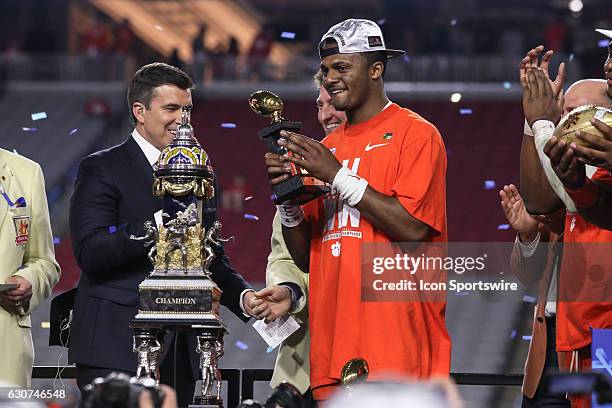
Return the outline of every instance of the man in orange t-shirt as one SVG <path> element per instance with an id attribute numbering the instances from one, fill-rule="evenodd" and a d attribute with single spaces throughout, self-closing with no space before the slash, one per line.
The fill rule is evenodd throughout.
<path id="1" fill-rule="evenodd" d="M 376 380 L 398 375 L 419 378 L 449 374 L 451 344 L 445 325 L 445 302 L 421 301 L 363 301 L 362 258 L 367 244 L 398 242 L 443 242 L 447 241 L 445 195 L 446 154 L 440 134 L 435 127 L 417 114 L 390 102 L 384 92 L 383 75 L 387 60 L 404 52 L 386 49 L 380 28 L 373 21 L 349 19 L 333 27 L 323 36 L 319 47 L 323 84 L 330 94 L 335 108 L 346 112 L 348 121 L 320 143 L 301 135 L 284 131 L 280 144 L 295 154 L 279 156 L 267 153 L 266 162 L 272 185 L 287 179 L 291 161 L 305 169 L 313 176 L 332 185 L 332 193 L 300 207 L 289 202 L 278 206 L 285 240 L 294 261 L 302 270 L 310 272 L 309 307 L 311 338 L 311 386 L 316 400 L 325 400 L 339 382 L 343 366 L 351 359 L 362 358 L 369 364 L 369 379 Z"/>

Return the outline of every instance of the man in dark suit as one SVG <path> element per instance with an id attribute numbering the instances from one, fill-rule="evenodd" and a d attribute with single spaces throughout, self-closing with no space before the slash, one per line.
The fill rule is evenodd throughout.
<path id="1" fill-rule="evenodd" d="M 190 77 L 177 68 L 162 63 L 155 63 L 144 66 L 135 73 L 129 85 L 127 97 L 135 129 L 124 143 L 88 156 L 80 164 L 70 208 L 70 227 L 75 257 L 82 272 L 75 302 L 68 359 L 76 364 L 78 385 L 82 387 L 98 377 L 116 370 L 134 375 L 137 364 L 136 355 L 132 350 L 133 330 L 129 328 L 130 320 L 136 315 L 138 300 L 138 285 L 152 269 L 143 244 L 129 239 L 130 235 L 144 236 L 144 221 L 154 220 L 154 213 L 162 209 L 162 200 L 152 196 L 153 171 L 152 166 L 158 159 L 161 151 L 172 139 L 180 122 L 182 107 L 192 105 L 191 92 L 194 86 Z M 179 332 L 165 343 L 166 354 L 161 363 L 161 381 L 176 388 L 180 405 L 187 405 L 192 400 L 195 380 L 199 378 L 195 336 Z M 223 291 L 221 302 L 245 322 L 253 312 L 247 306 L 254 292 L 241 276 L 232 269 L 222 247 L 214 247 L 216 256 L 210 268 L 213 279 Z M 216 220 L 216 202 L 213 198 L 204 204 L 204 223 L 207 228 Z"/>

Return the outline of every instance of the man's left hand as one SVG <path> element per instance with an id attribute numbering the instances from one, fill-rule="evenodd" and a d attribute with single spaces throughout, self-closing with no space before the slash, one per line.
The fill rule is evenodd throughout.
<path id="1" fill-rule="evenodd" d="M 588 147 L 572 144 L 571 146 L 580 162 L 590 165 L 604 168 L 608 170 L 612 170 L 612 128 L 604 123 L 596 119 L 592 119 L 591 122 L 603 135 L 603 137 L 599 137 L 586 132 L 576 131 L 576 138 L 590 145 Z"/>
<path id="2" fill-rule="evenodd" d="M 19 313 L 21 308 L 25 311 L 29 310 L 29 305 L 32 295 L 32 284 L 26 279 L 17 275 L 13 275 L 8 278 L 5 283 L 19 284 L 18 287 L 5 292 L 0 292 L 0 300 L 2 305 L 5 309 L 8 307 L 12 308 L 14 313 Z"/>
<path id="3" fill-rule="evenodd" d="M 584 186 L 586 179 L 586 171 L 584 163 L 578 161 L 573 149 L 563 141 L 553 135 L 544 147 L 544 153 L 549 157 L 551 165 L 556 174 L 567 189 L 573 190 L 577 190 Z"/>
<path id="4" fill-rule="evenodd" d="M 280 139 L 278 144 L 283 146 L 288 150 L 294 153 L 294 156 L 286 155 L 281 156 L 281 159 L 291 162 L 307 170 L 310 175 L 318 179 L 331 184 L 338 171 L 342 166 L 328 148 L 318 141 L 296 133 L 285 131 L 281 131 L 281 136 L 286 140 Z"/>

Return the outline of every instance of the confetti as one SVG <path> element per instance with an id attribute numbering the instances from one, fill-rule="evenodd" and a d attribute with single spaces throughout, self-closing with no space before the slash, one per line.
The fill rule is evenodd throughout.
<path id="1" fill-rule="evenodd" d="M 258 221 L 259 219 L 259 217 L 255 215 L 249 214 L 244 214 L 244 218 L 247 219 Z"/>
<path id="2" fill-rule="evenodd" d="M 19 155 L 18 151 L 15 149 L 13 149 L 13 153 L 17 155 Z"/>
<path id="3" fill-rule="evenodd" d="M 155 28 L 156 29 L 160 31 L 164 31 L 163 27 L 159 25 L 156 25 L 154 26 Z"/>
<path id="4" fill-rule="evenodd" d="M 607 48 L 610 40 L 604 39 L 598 41 L 598 47 L 603 48 Z"/>
<path id="5" fill-rule="evenodd" d="M 248 345 L 241 341 L 236 341 L 235 346 L 241 349 L 242 350 L 246 350 L 248 349 Z"/>
<path id="6" fill-rule="evenodd" d="M 79 129 L 75 128 L 71 130 L 69 134 L 69 136 L 71 136 L 77 132 L 78 130 Z"/>
<path id="7" fill-rule="evenodd" d="M 522 340 L 529 341 L 533 338 L 532 337 L 531 335 L 523 335 L 522 338 Z"/>
<path id="8" fill-rule="evenodd" d="M 378 25 L 380 26 L 385 24 L 386 23 L 386 19 L 384 18 L 380 19 L 377 22 Z"/>
<path id="9" fill-rule="evenodd" d="M 484 183 L 484 189 L 486 190 L 490 190 L 495 188 L 496 186 L 496 182 L 493 180 L 485 180 Z"/>
<path id="10" fill-rule="evenodd" d="M 270 199 L 274 201 L 275 199 L 276 201 L 276 197 L 277 198 L 275 194 L 272 194 L 270 197 Z"/>
<path id="11" fill-rule="evenodd" d="M 224 128 L 233 129 L 237 127 L 238 126 L 234 123 L 229 122 L 225 122 L 221 124 L 221 127 Z"/>
<path id="12" fill-rule="evenodd" d="M 511 335 L 510 333 L 510 338 L 513 339 L 516 337 L 517 332 L 516 330 L 512 330 Z"/>
<path id="13" fill-rule="evenodd" d="M 248 196 L 244 198 L 244 201 L 248 201 L 252 199 L 254 197 L 252 196 Z"/>
<path id="14" fill-rule="evenodd" d="M 455 93 L 451 94 L 450 99 L 451 102 L 454 103 L 458 103 L 462 98 L 462 94 L 457 92 L 458 93 Z"/>
<path id="15" fill-rule="evenodd" d="M 511 227 L 510 226 L 509 224 L 502 224 L 498 225 L 497 229 L 500 230 L 507 230 Z"/>
<path id="16" fill-rule="evenodd" d="M 523 297 L 523 301 L 527 303 L 535 303 L 536 301 L 536 297 L 528 295 L 524 295 Z"/>
<path id="17" fill-rule="evenodd" d="M 281 38 L 290 39 L 295 39 L 296 34 L 293 32 L 287 32 L 283 31 L 281 34 Z"/>
<path id="18" fill-rule="evenodd" d="M 409 63 L 410 61 L 410 56 L 408 54 L 404 54 L 403 59 L 405 63 Z"/>
<path id="19" fill-rule="evenodd" d="M 22 127 L 23 132 L 24 131 L 31 132 L 36 132 L 37 130 L 37 128 L 33 127 L 34 128 L 26 127 Z"/>
<path id="20" fill-rule="evenodd" d="M 37 113 L 33 113 L 31 114 L 31 118 L 34 122 L 35 121 L 48 118 L 46 112 L 39 112 Z"/>
<path id="21" fill-rule="evenodd" d="M 568 60 L 571 61 L 573 61 L 575 56 L 572 52 L 569 56 Z"/>
<path id="22" fill-rule="evenodd" d="M 472 109 L 466 108 L 461 108 L 463 109 L 459 109 L 459 113 L 462 115 L 471 115 L 473 113 Z"/>
<path id="23" fill-rule="evenodd" d="M 113 225 L 114 226 L 109 226 L 108 229 L 109 233 L 112 234 L 116 233 L 117 229 L 117 227 Z"/>
<path id="24" fill-rule="evenodd" d="M 455 26 L 457 24 L 457 20 L 456 19 L 452 19 L 451 21 L 450 19 L 450 24 L 451 26 Z"/>
<path id="25" fill-rule="evenodd" d="M 56 245 L 60 244 L 61 240 L 60 237 L 54 237 L 53 240 L 53 244 Z"/>
<path id="26" fill-rule="evenodd" d="M 266 350 L 266 353 L 270 353 L 274 350 L 273 348 L 268 346 Z"/>
<path id="27" fill-rule="evenodd" d="M 504 83 L 503 81 L 503 88 L 509 90 L 507 89 L 511 89 L 512 85 L 509 81 L 505 81 Z"/>
<path id="28" fill-rule="evenodd" d="M 50 322 L 48 321 L 42 321 L 41 324 L 41 328 L 44 329 L 50 329 Z"/>

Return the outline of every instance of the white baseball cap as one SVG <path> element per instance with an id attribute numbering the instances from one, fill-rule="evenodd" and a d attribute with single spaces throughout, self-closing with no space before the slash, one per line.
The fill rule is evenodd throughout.
<path id="1" fill-rule="evenodd" d="M 375 51 L 385 51 L 388 59 L 404 54 L 406 52 L 402 50 L 386 49 L 385 42 L 380 28 L 375 22 L 364 19 L 348 19 L 333 26 L 323 36 L 319 44 L 319 54 L 321 58 L 335 54 L 347 54 L 368 52 Z M 325 39 L 332 39 L 336 41 L 337 47 L 322 49 Z"/>
<path id="2" fill-rule="evenodd" d="M 612 39 L 612 30 L 598 29 L 594 30 L 596 31 L 611 39 Z"/>

